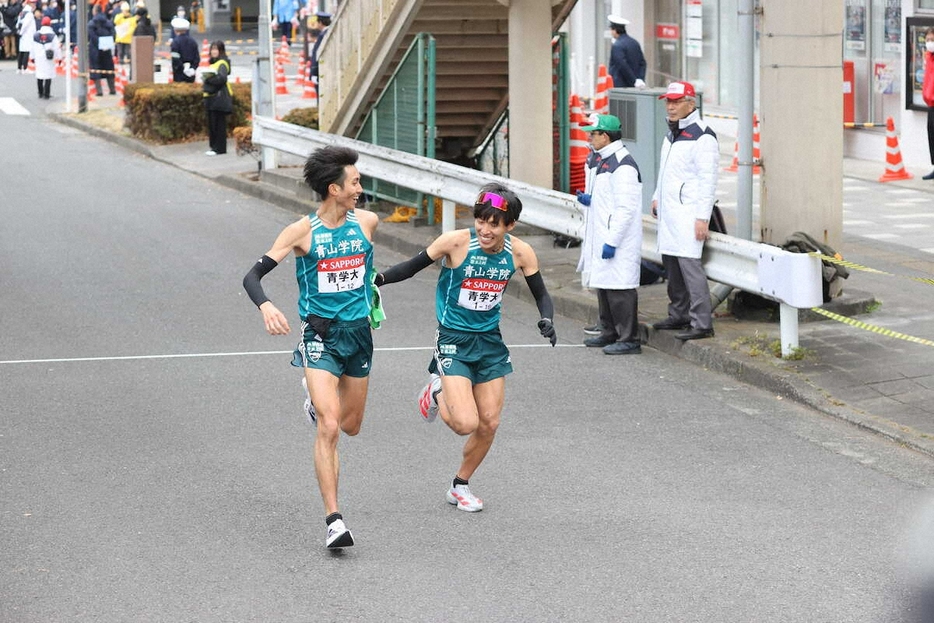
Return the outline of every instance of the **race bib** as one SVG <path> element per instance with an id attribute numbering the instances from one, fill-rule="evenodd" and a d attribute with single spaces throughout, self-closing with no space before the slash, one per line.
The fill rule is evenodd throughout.
<path id="1" fill-rule="evenodd" d="M 485 279 L 465 279 L 461 285 L 458 300 L 458 305 L 466 309 L 477 311 L 488 311 L 495 307 L 499 302 L 508 281 L 500 281 Z"/>
<path id="2" fill-rule="evenodd" d="M 363 287 L 365 280 L 365 254 L 323 259 L 318 261 L 318 292 L 323 293 L 335 293 L 353 290 Z"/>

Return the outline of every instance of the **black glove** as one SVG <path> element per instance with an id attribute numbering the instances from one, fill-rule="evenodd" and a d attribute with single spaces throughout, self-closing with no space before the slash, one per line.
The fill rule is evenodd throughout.
<path id="1" fill-rule="evenodd" d="M 552 346 L 556 346 L 557 339 L 556 332 L 552 320 L 547 318 L 543 318 L 536 323 L 542 336 L 549 339 Z"/>

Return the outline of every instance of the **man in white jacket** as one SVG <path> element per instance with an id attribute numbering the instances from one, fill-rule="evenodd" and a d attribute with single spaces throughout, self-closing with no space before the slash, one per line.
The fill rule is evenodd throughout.
<path id="1" fill-rule="evenodd" d="M 62 57 L 61 45 L 51 26 L 51 18 L 46 16 L 41 19 L 41 27 L 34 35 L 31 44 L 30 55 L 35 64 L 38 95 L 40 99 L 50 99 L 51 83 L 55 75 L 55 65 Z M 21 40 L 21 47 L 25 44 Z"/>
<path id="2" fill-rule="evenodd" d="M 700 260 L 704 243 L 708 237 L 708 224 L 714 204 L 719 162 L 719 150 L 716 135 L 701 118 L 696 106 L 696 91 L 689 82 L 670 83 L 666 93 L 658 98 L 665 100 L 669 130 L 662 147 L 659 171 L 652 206 L 653 213 L 658 219 L 657 249 L 661 254 L 668 277 L 668 318 L 652 325 L 657 330 L 682 330 L 675 337 L 681 340 L 699 339 L 713 336 L 712 313 L 708 283 Z"/>
<path id="3" fill-rule="evenodd" d="M 621 126 L 618 118 L 611 115 L 595 115 L 590 125 L 580 128 L 589 133 L 592 150 L 586 163 L 585 193 L 578 193 L 578 200 L 586 209 L 585 230 L 578 267 L 584 286 L 597 290 L 600 334 L 584 340 L 585 346 L 602 348 L 605 354 L 614 355 L 642 353 L 638 333 L 638 304 L 637 289 L 639 285 L 642 237 L 642 183 L 638 166 L 621 141 Z"/>

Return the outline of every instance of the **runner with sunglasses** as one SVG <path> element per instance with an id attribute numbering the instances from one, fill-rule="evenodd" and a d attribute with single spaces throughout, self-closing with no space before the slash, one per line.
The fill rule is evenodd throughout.
<path id="1" fill-rule="evenodd" d="M 515 194 L 500 184 L 492 183 L 482 187 L 474 206 L 474 227 L 444 233 L 414 257 L 398 264 L 377 275 L 376 286 L 406 280 L 441 258 L 441 270 L 436 289 L 436 314 L 439 325 L 436 333 L 434 354 L 428 368 L 430 381 L 419 395 L 418 403 L 422 418 L 429 423 L 440 413 L 442 419 L 455 433 L 467 437 L 460 466 L 446 495 L 447 501 L 461 510 L 471 512 L 482 511 L 483 501 L 471 493 L 468 482 L 487 454 L 494 440 L 504 402 L 505 376 L 513 371 L 509 352 L 501 336 L 499 324 L 502 295 L 512 273 L 522 271 L 542 318 L 536 323 L 541 334 L 555 346 L 557 339 L 553 323 L 553 304 L 542 279 L 536 254 L 529 244 L 510 234 L 520 215 L 522 204 Z"/>

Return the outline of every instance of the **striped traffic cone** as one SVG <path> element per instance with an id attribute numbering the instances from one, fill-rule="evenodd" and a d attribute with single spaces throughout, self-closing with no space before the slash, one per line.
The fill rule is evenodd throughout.
<path id="1" fill-rule="evenodd" d="M 282 64 L 277 61 L 275 67 L 275 90 L 276 94 L 281 95 L 288 94 L 285 73 Z"/>
<path id="2" fill-rule="evenodd" d="M 200 67 L 209 67 L 210 52 L 210 48 L 208 40 L 204 38 L 202 45 L 201 54 Z"/>
<path id="3" fill-rule="evenodd" d="M 32 56 L 30 56 L 28 62 L 27 69 L 27 73 L 35 73 L 35 65 L 34 60 Z"/>
<path id="4" fill-rule="evenodd" d="M 72 57 L 70 68 L 69 78 L 75 78 L 78 76 L 79 70 L 78 47 L 75 47 Z"/>
<path id="5" fill-rule="evenodd" d="M 115 72 L 115 90 L 118 97 L 118 107 L 125 107 L 125 86 L 128 81 L 125 68 L 122 67 Z"/>
<path id="6" fill-rule="evenodd" d="M 302 99 L 311 99 L 315 100 L 317 105 L 318 96 L 316 88 L 313 80 L 309 78 L 305 81 Z"/>
<path id="7" fill-rule="evenodd" d="M 89 78 L 87 85 L 87 102 L 93 102 L 95 98 L 95 85 L 93 80 Z"/>
<path id="8" fill-rule="evenodd" d="M 569 126 L 570 140 L 569 158 L 570 170 L 570 193 L 575 193 L 579 190 L 583 192 L 585 188 L 585 181 L 586 177 L 585 164 L 590 151 L 587 133 L 580 129 L 583 118 L 580 100 L 577 95 L 570 95 L 570 122 Z"/>
<path id="9" fill-rule="evenodd" d="M 893 118 L 889 116 L 886 122 L 886 172 L 879 178 L 879 182 L 887 182 L 912 179 L 913 175 L 906 170 L 903 163 Z"/>
<path id="10" fill-rule="evenodd" d="M 753 174 L 761 174 L 761 168 L 759 164 L 760 160 L 760 134 L 757 114 L 754 114 L 753 121 Z M 734 155 L 730 166 L 723 169 L 728 172 L 738 172 L 738 138 L 734 143 Z"/>
<path id="11" fill-rule="evenodd" d="M 598 78 L 596 88 L 596 93 L 593 104 L 593 111 L 599 114 L 608 114 L 609 110 L 607 87 L 607 83 L 608 75 L 606 65 L 600 63 L 598 70 Z"/>
<path id="12" fill-rule="evenodd" d="M 55 74 L 58 76 L 66 76 L 65 59 L 61 57 L 55 61 Z"/>

